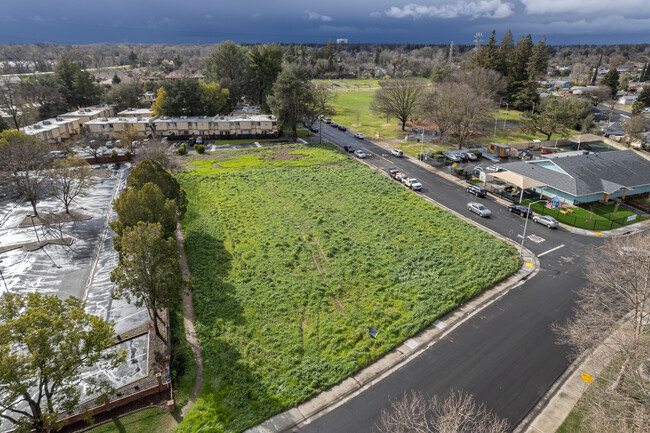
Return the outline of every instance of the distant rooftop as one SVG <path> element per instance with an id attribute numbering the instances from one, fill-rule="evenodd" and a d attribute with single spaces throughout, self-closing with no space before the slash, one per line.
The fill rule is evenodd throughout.
<path id="1" fill-rule="evenodd" d="M 128 109 L 122 111 L 118 113 L 118 116 L 151 116 L 153 112 L 153 109 L 149 108 L 126 108 Z"/>
<path id="2" fill-rule="evenodd" d="M 138 117 L 107 117 L 97 118 L 89 121 L 84 125 L 93 125 L 97 124 L 100 125 L 104 124 L 127 123 L 133 124 L 148 123 L 151 121 L 151 117 L 136 116 Z"/>
<path id="3" fill-rule="evenodd" d="M 224 121 L 238 121 L 242 120 L 259 121 L 263 121 L 276 120 L 275 116 L 266 114 L 262 115 L 250 115 L 243 114 L 239 115 L 233 115 L 227 116 L 223 115 L 211 116 L 185 116 L 175 117 L 161 116 L 152 122 L 154 123 L 169 122 L 190 122 L 209 121 L 213 122 Z"/>
<path id="4" fill-rule="evenodd" d="M 29 125 L 19 129 L 29 135 L 35 135 L 42 132 L 52 130 L 58 129 L 62 125 L 68 124 L 79 120 L 79 118 L 72 118 L 68 117 L 64 118 L 58 117 L 44 120 L 35 124 Z"/>

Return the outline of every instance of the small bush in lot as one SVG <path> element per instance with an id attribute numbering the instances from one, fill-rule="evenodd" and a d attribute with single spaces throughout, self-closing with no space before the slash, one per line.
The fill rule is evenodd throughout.
<path id="1" fill-rule="evenodd" d="M 456 175 L 458 176 L 462 176 L 463 172 L 464 172 L 464 168 L 462 167 L 455 167 L 454 170 Z"/>
<path id="2" fill-rule="evenodd" d="M 469 152 L 477 156 L 477 158 L 480 158 L 482 156 L 482 152 L 477 150 L 470 150 Z"/>
<path id="3" fill-rule="evenodd" d="M 117 162 L 118 158 L 118 154 L 116 150 L 114 149 L 113 149 L 110 155 L 111 160 L 114 160 L 112 161 Z"/>
<path id="4" fill-rule="evenodd" d="M 182 156 L 187 154 L 187 151 L 185 145 L 181 145 L 176 151 L 177 154 Z"/>
<path id="5" fill-rule="evenodd" d="M 194 147 L 198 154 L 203 154 L 205 151 L 205 146 L 203 145 L 195 145 Z"/>

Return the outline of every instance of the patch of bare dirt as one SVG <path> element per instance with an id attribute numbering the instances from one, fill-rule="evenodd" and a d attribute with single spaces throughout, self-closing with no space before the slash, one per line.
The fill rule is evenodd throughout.
<path id="1" fill-rule="evenodd" d="M 294 160 L 298 160 L 307 156 L 308 155 L 296 154 L 289 154 L 295 151 L 295 149 L 287 148 L 276 148 L 272 154 L 265 154 L 262 156 L 264 160 L 268 162 L 277 161 Z"/>

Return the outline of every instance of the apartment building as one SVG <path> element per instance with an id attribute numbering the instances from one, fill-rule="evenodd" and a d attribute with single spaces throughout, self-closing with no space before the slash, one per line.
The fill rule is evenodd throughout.
<path id="1" fill-rule="evenodd" d="M 60 143 L 80 133 L 81 124 L 79 118 L 69 117 L 58 117 L 56 118 L 48 119 L 19 129 L 25 133 L 33 136 L 46 143 Z"/>
<path id="2" fill-rule="evenodd" d="M 136 133 L 144 137 L 152 135 L 153 131 L 151 128 L 151 118 L 147 117 L 114 117 L 106 118 L 104 117 L 88 121 L 85 125 L 91 133 L 108 135 L 111 138 L 118 138 L 121 133 L 134 126 Z"/>
<path id="3" fill-rule="evenodd" d="M 113 107 L 102 104 L 102 105 L 92 107 L 88 107 L 60 115 L 59 117 L 66 118 L 75 118 L 79 119 L 80 124 L 84 124 L 91 120 L 104 117 L 110 117 L 116 115 Z"/>
<path id="4" fill-rule="evenodd" d="M 269 138 L 278 136 L 277 118 L 271 115 L 240 115 L 238 116 L 198 116 L 190 117 L 186 116 L 176 117 L 170 117 L 162 116 L 152 121 L 156 135 L 162 137 L 200 137 L 213 139 L 236 138 Z"/>
<path id="5" fill-rule="evenodd" d="M 122 111 L 117 114 L 118 117 L 153 117 L 153 109 L 149 108 L 128 108 Z M 103 116 L 106 117 L 108 116 Z"/>

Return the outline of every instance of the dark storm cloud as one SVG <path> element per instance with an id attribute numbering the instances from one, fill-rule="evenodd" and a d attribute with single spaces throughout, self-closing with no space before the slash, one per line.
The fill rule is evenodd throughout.
<path id="1" fill-rule="evenodd" d="M 501 35 L 510 27 L 515 34 L 531 32 L 535 35 L 547 34 L 549 43 L 573 43 L 586 41 L 590 43 L 650 42 L 650 11 L 645 0 L 522 0 L 357 0 L 353 2 L 341 0 L 320 1 L 306 0 L 263 1 L 259 0 L 220 1 L 208 0 L 171 1 L 167 0 L 115 0 L 108 2 L 72 0 L 30 0 L 5 4 L 0 12 L 0 43 L 19 43 L 49 41 L 60 44 L 106 42 L 212 43 L 227 39 L 243 42 L 325 42 L 330 38 L 347 38 L 352 42 L 401 42 L 424 43 L 471 43 L 476 32 L 487 34 L 494 28 Z"/>

